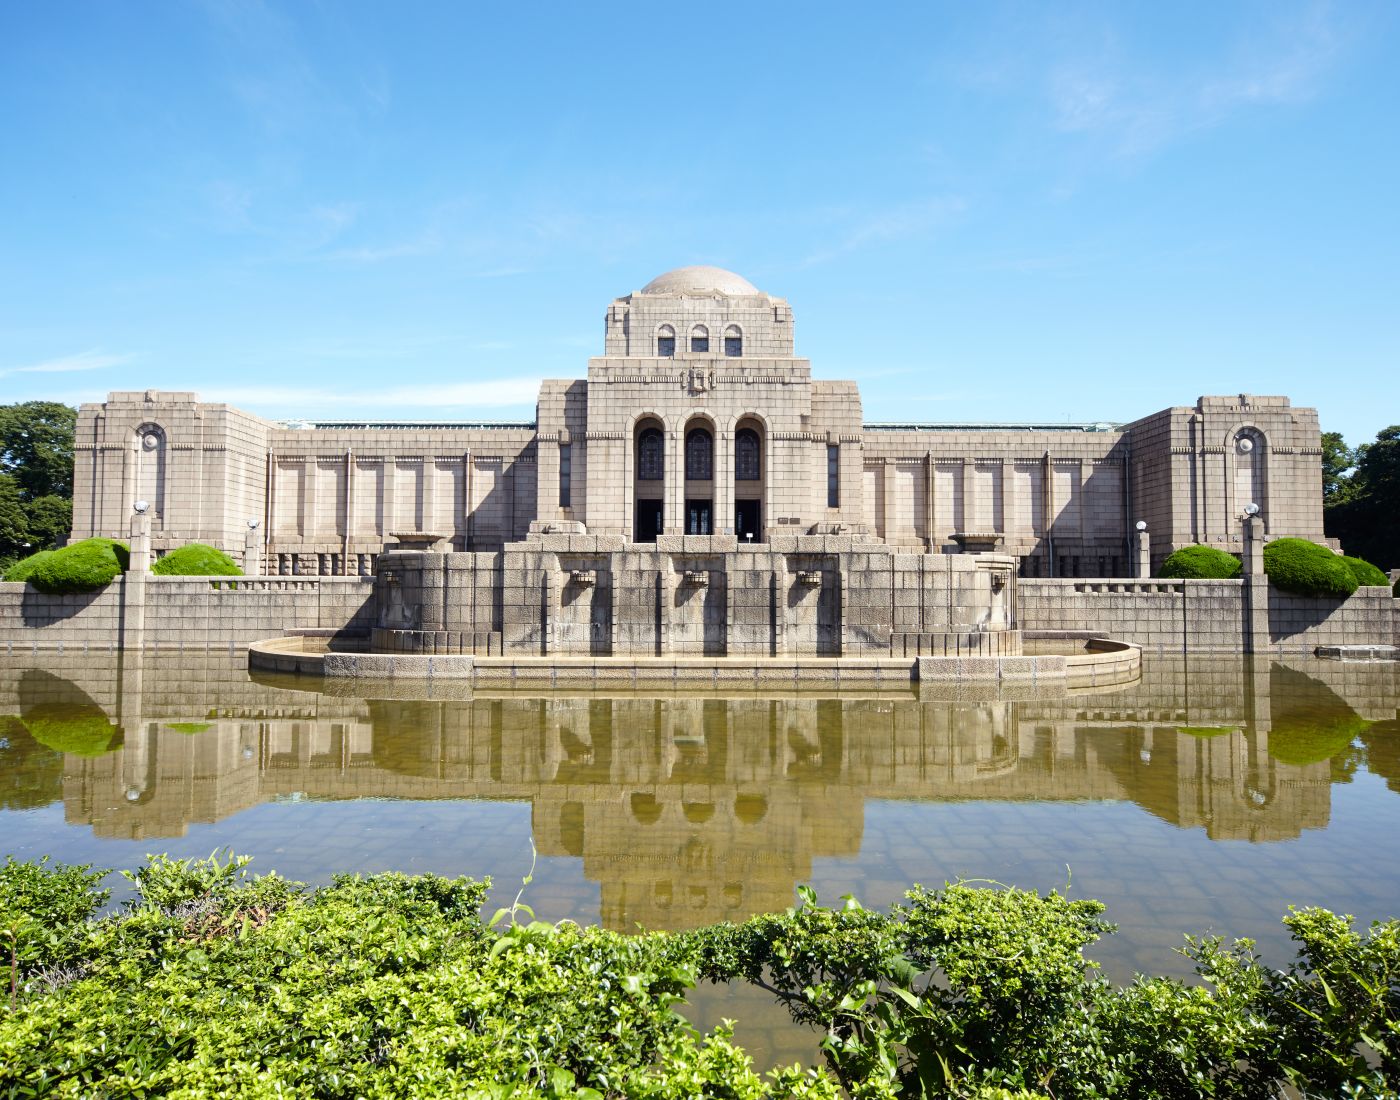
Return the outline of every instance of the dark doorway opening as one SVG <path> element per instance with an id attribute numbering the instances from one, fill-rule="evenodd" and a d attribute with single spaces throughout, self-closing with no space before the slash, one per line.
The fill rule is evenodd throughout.
<path id="1" fill-rule="evenodd" d="M 735 502 L 735 533 L 740 541 L 760 541 L 762 537 L 761 514 L 761 502 L 757 500 L 740 500 Z"/>
<path id="2" fill-rule="evenodd" d="M 712 506 L 710 500 L 688 500 L 686 507 L 686 534 L 693 535 L 708 535 L 713 533 L 712 522 Z"/>
<path id="3" fill-rule="evenodd" d="M 636 505 L 635 542 L 654 542 L 663 531 L 663 502 L 659 500 L 639 500 Z"/>

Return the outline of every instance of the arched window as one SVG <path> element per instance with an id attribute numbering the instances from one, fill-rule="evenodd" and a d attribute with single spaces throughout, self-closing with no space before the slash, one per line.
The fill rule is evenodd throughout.
<path id="1" fill-rule="evenodd" d="M 662 480 L 664 464 L 664 441 L 662 432 L 655 428 L 647 428 L 639 436 L 637 446 L 637 476 L 639 480 Z"/>
<path id="2" fill-rule="evenodd" d="M 744 428 L 735 433 L 735 479 L 739 481 L 752 481 L 759 480 L 761 476 L 761 446 L 758 433 L 752 429 Z"/>
<path id="3" fill-rule="evenodd" d="M 697 427 L 688 432 L 686 440 L 686 479 L 694 481 L 712 480 L 713 474 L 713 437 L 708 429 Z"/>
<path id="4" fill-rule="evenodd" d="M 665 358 L 674 357 L 675 353 L 675 330 L 670 324 L 663 324 L 657 331 L 657 356 Z"/>
<path id="5" fill-rule="evenodd" d="M 743 352 L 743 344 L 742 333 L 738 325 L 728 325 L 724 333 L 724 356 L 729 357 L 741 357 Z"/>
<path id="6" fill-rule="evenodd" d="M 705 325 L 695 325 L 691 331 L 690 344 L 691 353 L 709 353 L 709 332 Z"/>

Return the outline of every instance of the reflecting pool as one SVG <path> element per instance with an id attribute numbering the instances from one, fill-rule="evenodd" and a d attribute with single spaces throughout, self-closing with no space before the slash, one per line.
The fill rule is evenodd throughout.
<path id="1" fill-rule="evenodd" d="M 527 899 L 542 919 L 571 918 L 620 930 L 688 927 L 791 905 L 795 884 L 811 883 L 825 899 L 852 892 L 869 905 L 889 906 L 909 885 L 969 877 L 1100 898 L 1121 930 L 1093 950 L 1110 974 L 1184 971 L 1174 951 L 1184 932 L 1251 936 L 1279 962 L 1291 953 L 1279 920 L 1290 903 L 1323 905 L 1367 920 L 1400 914 L 1400 740 L 1396 666 L 1315 661 L 1146 661 L 1142 682 L 1110 693 L 1008 702 L 921 700 L 916 691 L 860 696 L 481 695 L 465 698 L 389 698 L 411 690 L 251 679 L 239 659 L 170 656 L 130 661 L 44 653 L 0 664 L 0 853 L 129 868 L 151 851 L 199 857 L 224 846 L 255 857 L 254 868 L 318 884 L 341 870 L 490 875 L 508 902 L 539 852 Z"/>

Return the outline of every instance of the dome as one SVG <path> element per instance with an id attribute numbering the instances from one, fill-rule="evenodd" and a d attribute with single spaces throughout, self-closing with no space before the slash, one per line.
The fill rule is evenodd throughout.
<path id="1" fill-rule="evenodd" d="M 702 295 L 720 294 L 728 296 L 757 295 L 762 293 L 746 279 L 732 272 L 714 266 L 687 266 L 668 271 L 649 282 L 639 293 L 645 294 Z"/>

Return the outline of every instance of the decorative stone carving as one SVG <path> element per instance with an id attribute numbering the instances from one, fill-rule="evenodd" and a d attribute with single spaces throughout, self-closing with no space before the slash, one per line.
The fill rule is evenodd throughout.
<path id="1" fill-rule="evenodd" d="M 710 582 L 710 576 L 708 571 L 702 570 L 686 570 L 682 577 L 682 584 L 689 587 L 707 587 Z"/>
<path id="2" fill-rule="evenodd" d="M 821 588 L 823 581 L 823 576 L 821 571 L 817 570 L 807 570 L 797 572 L 796 576 L 798 584 L 805 587 L 816 588 Z"/>
<path id="3" fill-rule="evenodd" d="M 691 368 L 685 374 L 685 380 L 688 391 L 692 394 L 704 394 L 713 388 L 714 380 L 714 371 L 707 371 L 702 368 Z"/>
<path id="4" fill-rule="evenodd" d="M 596 583 L 596 571 L 592 570 L 578 569 L 570 571 L 570 581 L 575 584 L 581 587 L 593 587 Z"/>

